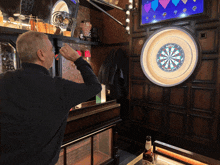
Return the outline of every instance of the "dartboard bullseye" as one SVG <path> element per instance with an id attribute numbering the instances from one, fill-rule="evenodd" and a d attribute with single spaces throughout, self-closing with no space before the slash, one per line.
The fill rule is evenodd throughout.
<path id="1" fill-rule="evenodd" d="M 178 45 L 174 43 L 169 43 L 161 47 L 157 54 L 157 58 L 156 58 L 158 66 L 164 71 L 168 72 L 172 72 L 175 71 L 181 67 L 184 61 L 185 56 L 184 53 L 183 49 Z"/>

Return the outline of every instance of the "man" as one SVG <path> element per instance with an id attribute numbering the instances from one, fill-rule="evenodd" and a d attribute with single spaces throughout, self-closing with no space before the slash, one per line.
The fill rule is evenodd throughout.
<path id="1" fill-rule="evenodd" d="M 53 47 L 47 35 L 37 32 L 30 31 L 19 36 L 16 43 L 16 47 L 19 57 L 22 62 L 22 68 L 15 71 L 6 72 L 0 79 L 0 108 L 1 116 L 0 120 L 1 128 L 1 153 L 0 164 L 8 165 L 12 164 L 21 165 L 54 165 L 58 160 L 60 150 L 66 126 L 69 110 L 73 107 L 91 98 L 101 91 L 101 86 L 97 78 L 93 72 L 90 65 L 78 55 L 79 54 L 67 44 L 59 50 L 63 57 L 75 63 L 75 64 L 80 71 L 84 80 L 84 84 L 80 84 L 57 77 L 53 78 L 49 75 L 48 69 L 52 66 L 54 56 Z"/>

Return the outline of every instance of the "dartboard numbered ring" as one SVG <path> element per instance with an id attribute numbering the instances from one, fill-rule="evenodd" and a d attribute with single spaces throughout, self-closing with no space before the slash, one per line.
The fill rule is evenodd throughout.
<path id="1" fill-rule="evenodd" d="M 142 49 L 141 56 L 140 60 L 142 69 L 147 78 L 154 83 L 160 86 L 167 87 L 171 87 L 179 84 L 185 81 L 191 76 L 195 69 L 198 62 L 198 50 L 199 46 L 191 34 L 185 30 L 181 28 L 177 27 L 167 27 L 159 30 L 152 34 L 145 43 Z"/>

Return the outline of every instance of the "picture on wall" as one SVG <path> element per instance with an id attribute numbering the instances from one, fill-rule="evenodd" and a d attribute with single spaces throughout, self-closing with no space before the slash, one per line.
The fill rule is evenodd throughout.
<path id="1" fill-rule="evenodd" d="M 158 22 L 176 18 L 183 18 L 195 15 L 202 14 L 204 11 L 204 0 L 142 0 L 141 11 L 141 25 L 143 25 L 151 23 L 156 23 Z"/>

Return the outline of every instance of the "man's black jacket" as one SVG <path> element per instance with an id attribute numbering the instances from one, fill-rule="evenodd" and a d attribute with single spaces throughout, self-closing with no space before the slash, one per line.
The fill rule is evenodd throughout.
<path id="1" fill-rule="evenodd" d="M 68 116 L 69 110 L 73 107 L 91 98 L 101 91 L 101 85 L 92 70 L 90 65 L 81 57 L 75 61 L 77 68 L 81 73 L 84 80 L 84 84 L 80 84 L 57 77 L 53 78 L 50 76 L 48 70 L 40 65 L 29 63 L 23 63 L 22 68 L 12 72 L 7 72 L 0 78 L 0 111 L 1 119 L 0 117 L 1 131 L 1 153 L 0 164 L 8 165 L 12 164 L 21 165 L 44 165 L 55 164 L 58 159 L 60 148 L 63 138 Z"/>

